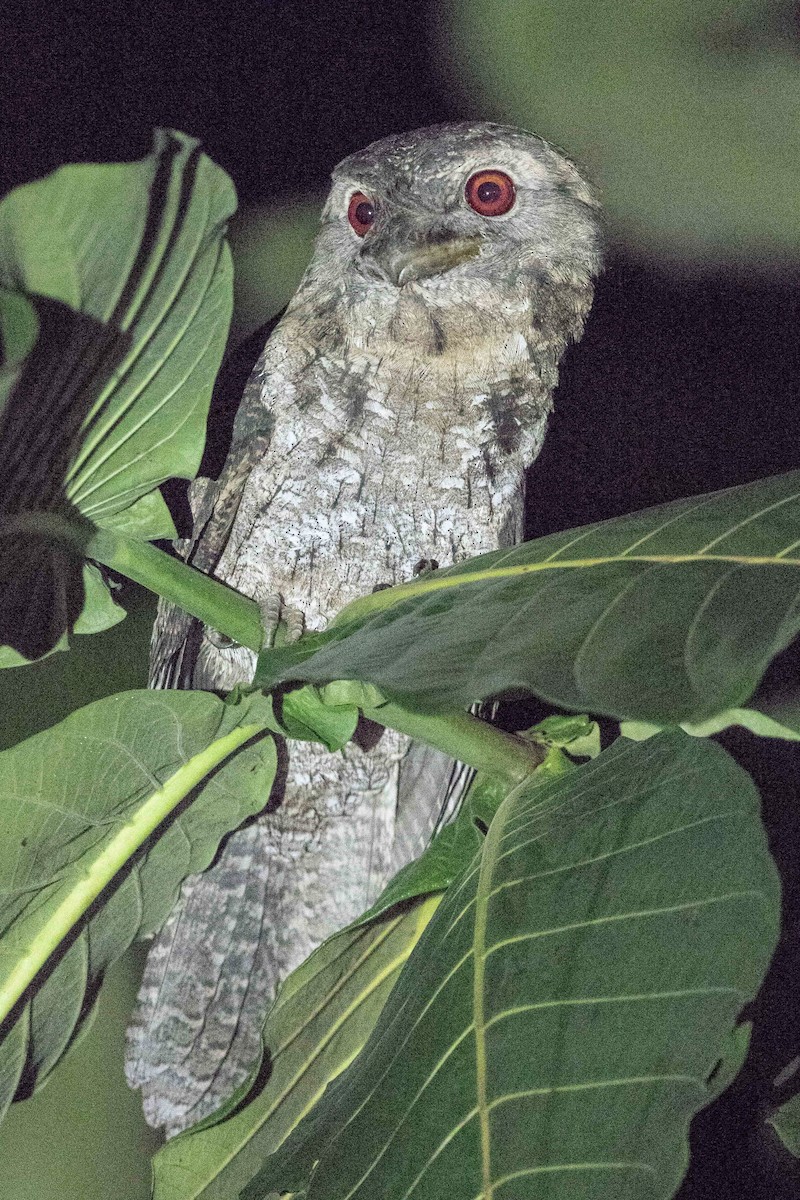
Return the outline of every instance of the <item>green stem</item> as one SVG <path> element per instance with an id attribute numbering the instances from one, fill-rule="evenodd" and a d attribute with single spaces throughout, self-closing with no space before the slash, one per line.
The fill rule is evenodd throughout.
<path id="1" fill-rule="evenodd" d="M 248 724 L 237 727 L 187 761 L 156 791 L 142 804 L 131 818 L 110 838 L 105 846 L 71 883 L 64 885 L 65 894 L 32 937 L 26 952 L 20 956 L 14 967 L 0 985 L 0 1015 L 5 1016 L 19 999 L 53 952 L 64 940 L 106 886 L 165 818 L 211 771 L 250 739 L 263 731 L 262 724 Z"/>
<path id="2" fill-rule="evenodd" d="M 5 520 L 0 529 L 0 540 L 21 536 L 28 538 L 39 538 L 57 543 L 81 557 L 85 555 L 87 545 L 93 534 L 94 526 L 79 514 L 74 512 L 67 516 L 60 512 L 36 510 L 21 513 Z"/>
<path id="3" fill-rule="evenodd" d="M 239 644 L 257 652 L 263 647 L 263 631 L 260 612 L 256 603 L 149 543 L 139 541 L 107 529 L 97 529 L 86 549 L 86 555 L 153 591 Z"/>
<path id="4" fill-rule="evenodd" d="M 374 707 L 361 707 L 362 714 L 369 719 L 431 745 L 453 758 L 474 768 L 505 779 L 512 784 L 517 784 L 529 776 L 545 760 L 546 748 L 509 734 L 467 713 L 425 714 L 413 712 L 391 701 Z"/>
<path id="5" fill-rule="evenodd" d="M 105 529 L 97 529 L 85 549 L 86 555 L 146 587 L 240 644 L 259 653 L 263 644 L 263 631 L 260 612 L 256 603 L 148 543 Z M 458 761 L 516 783 L 530 775 L 546 756 L 545 748 L 508 734 L 467 713 L 434 714 L 413 712 L 391 701 L 374 706 L 358 704 L 365 717 L 437 748 Z"/>

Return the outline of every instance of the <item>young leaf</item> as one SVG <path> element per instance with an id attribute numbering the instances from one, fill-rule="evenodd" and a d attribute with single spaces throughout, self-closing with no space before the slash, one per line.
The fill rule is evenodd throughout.
<path id="1" fill-rule="evenodd" d="M 565 750 L 571 758 L 593 758 L 598 756 L 601 750 L 600 726 L 583 713 L 578 715 L 553 715 L 545 718 L 536 725 L 520 734 L 524 738 L 549 748 Z"/>
<path id="2" fill-rule="evenodd" d="M 307 686 L 290 692 L 283 697 L 281 707 L 281 723 L 287 736 L 301 740 L 321 741 L 330 751 L 339 750 L 351 739 L 358 723 L 358 708 L 352 704 L 325 704 L 316 689 Z"/>
<path id="3" fill-rule="evenodd" d="M 18 1079 L 25 1095 L 42 1080 L 69 1045 L 105 970 L 135 939 L 153 932 L 164 920 L 186 875 L 207 867 L 223 835 L 266 805 L 277 760 L 271 737 L 248 743 L 273 722 L 269 701 L 255 695 L 238 704 L 226 704 L 212 694 L 138 691 L 118 694 L 79 710 L 58 725 L 0 753 L 0 1015 L 5 1018 L 0 1045 L 0 1078 L 9 1084 L 0 1095 L 0 1112 L 11 1102 Z"/>
<path id="4" fill-rule="evenodd" d="M 290 679 L 321 683 L 331 679 L 359 679 L 414 707 L 463 708 L 480 699 L 523 687 L 564 708 L 667 724 L 704 721 L 727 708 L 738 707 L 751 695 L 772 658 L 792 640 L 800 628 L 800 471 L 665 505 L 599 524 L 542 538 L 505 551 L 489 554 L 358 600 L 342 611 L 330 628 L 290 647 L 262 653 L 257 679 L 263 684 Z"/>
<path id="5" fill-rule="evenodd" d="M 425 1200 L 557 1196 L 634 1200 L 672 1195 L 687 1165 L 690 1117 L 714 1095 L 707 1077 L 724 1052 L 739 1009 L 756 992 L 778 936 L 779 886 L 759 818 L 758 795 L 746 774 L 717 745 L 672 732 L 635 745 L 622 739 L 595 760 L 550 781 L 519 786 L 502 804 L 476 860 L 449 890 L 407 964 L 360 1056 L 241 1195 L 259 1200 L 273 1189 L 301 1191 L 311 1200 L 340 1199 Z"/>

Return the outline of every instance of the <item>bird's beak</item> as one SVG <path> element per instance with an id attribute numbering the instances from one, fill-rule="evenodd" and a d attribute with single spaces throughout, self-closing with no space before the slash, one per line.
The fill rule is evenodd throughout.
<path id="1" fill-rule="evenodd" d="M 384 276 L 397 286 L 401 286 L 408 282 L 443 273 L 470 260 L 480 252 L 482 238 L 478 236 L 466 237 L 455 237 L 435 243 L 422 243 L 400 250 L 393 246 L 377 246 L 369 251 L 369 256 Z"/>

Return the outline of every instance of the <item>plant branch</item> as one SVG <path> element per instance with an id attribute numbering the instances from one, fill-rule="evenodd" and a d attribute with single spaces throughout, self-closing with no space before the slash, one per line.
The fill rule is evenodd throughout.
<path id="1" fill-rule="evenodd" d="M 513 784 L 518 784 L 530 775 L 545 760 L 547 748 L 507 733 L 468 713 L 461 712 L 444 714 L 413 712 L 394 702 L 388 702 L 372 707 L 361 706 L 362 714 L 371 720 L 433 746 L 466 765 L 502 778 Z"/>
<path id="2" fill-rule="evenodd" d="M 258 653 L 263 643 L 263 629 L 258 605 L 221 582 L 210 577 L 152 545 L 106 529 L 97 529 L 86 549 L 86 555 L 153 591 L 239 644 Z"/>

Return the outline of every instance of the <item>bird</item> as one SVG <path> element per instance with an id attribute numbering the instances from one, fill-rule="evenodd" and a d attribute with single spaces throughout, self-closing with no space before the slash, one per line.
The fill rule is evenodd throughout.
<path id="1" fill-rule="evenodd" d="M 336 165 L 310 263 L 246 383 L 224 466 L 216 482 L 200 477 L 190 486 L 193 532 L 179 547 L 184 559 L 258 601 L 273 625 L 281 616 L 292 629 L 320 630 L 345 604 L 369 592 L 519 541 L 523 533 L 525 473 L 541 449 L 563 352 L 583 331 L 602 257 L 598 196 L 569 157 L 537 135 L 506 125 L 482 121 L 443 124 L 380 139 Z M 389 730 L 360 725 L 354 740 L 334 755 L 313 742 L 292 742 L 282 749 L 280 779 L 263 814 L 230 835 L 207 871 L 185 879 L 176 905 L 150 949 L 128 1038 L 126 1072 L 130 1085 L 141 1089 L 146 1119 L 172 1136 L 210 1114 L 247 1078 L 259 1054 L 262 1024 L 280 982 L 324 939 L 365 912 L 393 873 L 421 852 L 439 817 L 444 797 L 464 788 L 444 754 Z M 163 602 L 154 627 L 151 685 L 222 690 L 252 678 L 256 656 Z"/>

